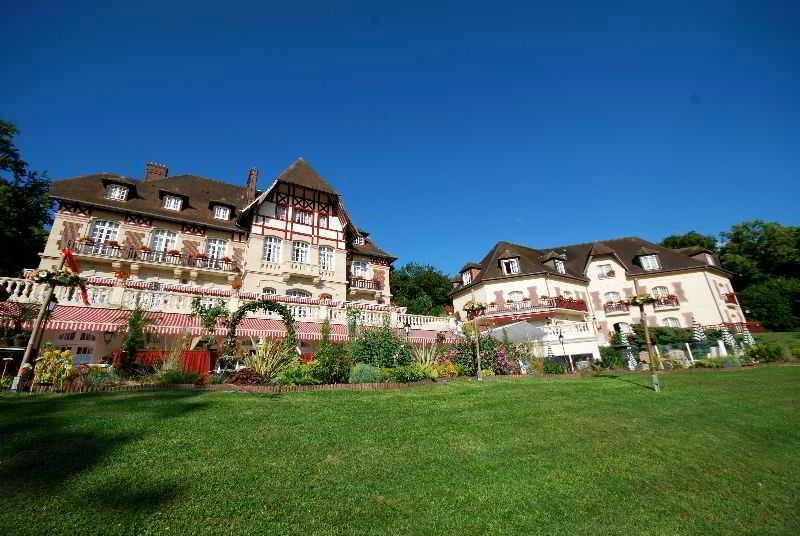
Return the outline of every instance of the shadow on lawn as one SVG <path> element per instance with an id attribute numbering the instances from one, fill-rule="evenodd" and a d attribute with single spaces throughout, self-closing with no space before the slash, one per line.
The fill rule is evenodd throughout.
<path id="1" fill-rule="evenodd" d="M 644 389 L 653 391 L 654 389 L 650 382 L 650 378 L 651 377 L 633 373 L 635 374 L 618 375 L 614 374 L 604 374 L 595 376 L 593 378 L 614 380 L 630 384 Z"/>
<path id="2" fill-rule="evenodd" d="M 133 415 L 157 420 L 178 418 L 205 407 L 207 402 L 188 402 L 201 392 L 184 392 L 138 393 L 134 396 L 117 396 L 99 393 L 89 394 L 52 396 L 46 395 L 21 395 L 2 398 L 2 422 L 0 432 L 0 497 L 22 496 L 33 497 L 66 483 L 73 477 L 102 463 L 120 447 L 145 436 L 147 432 L 117 432 L 110 425 L 102 426 L 80 414 L 81 406 L 93 398 L 103 397 L 103 408 L 117 408 L 128 416 Z M 174 498 L 178 492 L 178 486 L 167 483 L 149 485 L 140 483 L 133 489 L 130 482 L 111 483 L 97 491 L 98 503 L 110 504 L 112 508 L 150 509 Z M 88 409 L 94 404 L 85 404 Z"/>

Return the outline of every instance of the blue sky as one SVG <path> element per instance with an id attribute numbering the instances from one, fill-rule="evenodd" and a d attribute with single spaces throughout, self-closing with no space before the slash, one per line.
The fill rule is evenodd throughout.
<path id="1" fill-rule="evenodd" d="M 739 221 L 758 218 L 800 225 L 800 74 L 799 5 L 795 2 L 726 2 L 536 3 L 404 3 L 385 9 L 370 3 L 305 2 L 296 9 L 282 3 L 147 3 L 81 2 L 69 7 L 33 1 L 6 10 L 0 24 L 7 54 L 0 94 L 0 116 L 16 122 L 24 132 L 18 141 L 27 160 L 56 179 L 105 170 L 140 177 L 147 160 L 168 163 L 171 173 L 188 172 L 242 184 L 251 165 L 261 170 L 260 187 L 301 155 L 344 194 L 353 219 L 402 262 L 430 263 L 452 274 L 466 261 L 479 259 L 496 241 L 505 240 L 541 247 L 632 235 L 654 240 L 691 229 L 714 234 Z"/>

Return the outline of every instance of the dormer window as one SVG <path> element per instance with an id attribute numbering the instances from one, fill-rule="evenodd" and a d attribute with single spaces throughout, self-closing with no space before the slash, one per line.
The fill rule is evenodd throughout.
<path id="1" fill-rule="evenodd" d="M 356 245 L 363 245 L 365 244 L 365 240 L 362 236 L 358 236 L 353 239 L 353 244 Z"/>
<path id="2" fill-rule="evenodd" d="M 501 259 L 500 263 L 503 273 L 506 275 L 518 274 L 520 271 L 519 262 L 518 258 L 512 258 L 510 259 Z"/>
<path id="3" fill-rule="evenodd" d="M 162 207 L 169 210 L 180 211 L 182 208 L 182 198 L 177 196 L 169 195 L 164 195 L 162 203 Z"/>
<path id="4" fill-rule="evenodd" d="M 564 261 L 559 259 L 554 259 L 554 266 L 556 271 L 560 274 L 566 274 L 566 269 Z"/>
<path id="5" fill-rule="evenodd" d="M 213 211 L 213 215 L 214 219 L 226 220 L 230 220 L 230 208 L 226 206 L 218 205 L 214 205 Z"/>
<path id="6" fill-rule="evenodd" d="M 472 276 L 471 272 L 467 271 L 466 271 L 461 274 L 462 280 L 463 285 L 469 285 L 472 281 Z"/>
<path id="7" fill-rule="evenodd" d="M 647 255 L 643 255 L 639 257 L 640 263 L 643 269 L 647 271 L 657 270 L 660 269 L 660 264 L 659 260 L 658 255 L 652 254 Z"/>
<path id="8" fill-rule="evenodd" d="M 128 187 L 118 184 L 110 184 L 106 186 L 105 197 L 111 200 L 125 201 L 127 199 L 128 191 Z"/>

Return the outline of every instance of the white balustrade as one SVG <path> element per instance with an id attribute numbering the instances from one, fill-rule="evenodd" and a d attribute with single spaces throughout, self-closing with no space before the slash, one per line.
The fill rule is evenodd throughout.
<path id="1" fill-rule="evenodd" d="M 137 305 L 145 310 L 152 311 L 187 314 L 191 313 L 191 303 L 194 296 L 181 293 L 158 291 L 135 289 L 125 289 L 122 300 L 122 308 L 129 309 L 134 309 Z"/>

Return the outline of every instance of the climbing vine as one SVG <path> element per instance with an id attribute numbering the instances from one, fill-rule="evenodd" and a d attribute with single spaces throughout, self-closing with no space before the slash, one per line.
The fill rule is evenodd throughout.
<path id="1" fill-rule="evenodd" d="M 284 343 L 290 348 L 295 348 L 297 344 L 296 334 L 294 324 L 294 319 L 288 308 L 284 305 L 271 300 L 258 300 L 243 304 L 229 316 L 228 323 L 228 332 L 225 342 L 225 355 L 229 357 L 235 355 L 237 347 L 236 338 L 236 332 L 240 323 L 247 313 L 259 310 L 278 313 L 282 318 L 286 327 L 287 334 Z"/>

